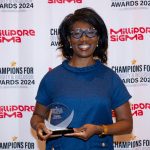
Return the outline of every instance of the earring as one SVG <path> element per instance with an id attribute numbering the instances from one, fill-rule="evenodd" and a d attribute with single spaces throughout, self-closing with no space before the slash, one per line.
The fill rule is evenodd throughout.
<path id="1" fill-rule="evenodd" d="M 98 47 L 98 42 L 97 45 L 96 47 Z"/>
<path id="2" fill-rule="evenodd" d="M 71 44 L 70 47 L 71 48 L 72 48 Z"/>

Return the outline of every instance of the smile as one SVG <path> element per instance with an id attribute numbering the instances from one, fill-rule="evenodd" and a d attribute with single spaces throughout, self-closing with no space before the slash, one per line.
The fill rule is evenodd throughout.
<path id="1" fill-rule="evenodd" d="M 79 48 L 82 49 L 86 50 L 87 49 L 91 46 L 87 44 L 83 44 L 85 45 L 79 45 Z"/>

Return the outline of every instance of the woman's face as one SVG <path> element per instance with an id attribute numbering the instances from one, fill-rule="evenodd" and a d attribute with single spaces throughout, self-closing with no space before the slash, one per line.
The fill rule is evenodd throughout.
<path id="1" fill-rule="evenodd" d="M 71 35 L 69 39 L 70 45 L 72 46 L 73 52 L 73 59 L 74 57 L 79 58 L 93 58 L 93 54 L 98 43 L 99 36 L 98 38 L 97 33 L 97 32 L 92 25 L 89 24 L 85 22 L 78 21 L 74 23 L 71 30 Z"/>

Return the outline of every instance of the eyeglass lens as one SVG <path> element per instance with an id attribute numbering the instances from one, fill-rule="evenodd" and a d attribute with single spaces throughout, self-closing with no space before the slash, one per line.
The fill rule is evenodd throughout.
<path id="1" fill-rule="evenodd" d="M 73 31 L 71 31 L 71 36 L 77 39 L 81 38 L 83 35 L 83 34 L 90 38 L 92 38 L 96 36 L 97 34 L 97 30 L 93 28 L 92 29 L 88 29 L 84 30 L 79 28 L 80 29 L 76 29 Z"/>

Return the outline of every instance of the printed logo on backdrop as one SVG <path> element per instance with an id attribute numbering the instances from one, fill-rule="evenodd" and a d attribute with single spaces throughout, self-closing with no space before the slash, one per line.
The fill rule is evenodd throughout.
<path id="1" fill-rule="evenodd" d="M 8 118 L 12 119 L 13 118 L 18 118 L 20 119 L 24 117 L 24 113 L 30 113 L 34 111 L 34 106 L 24 105 L 2 105 L 4 106 L 0 106 L 0 119 L 4 119 Z"/>
<path id="2" fill-rule="evenodd" d="M 113 144 L 115 149 L 122 150 L 120 149 L 125 150 L 134 150 L 132 149 L 139 150 L 149 150 L 150 148 L 150 139 L 141 139 L 132 133 L 131 134 L 116 136 L 114 138 L 114 144 Z M 150 103 L 146 103 L 140 102 L 142 103 L 138 103 L 130 104 L 131 109 L 132 113 L 132 116 L 135 117 L 143 117 L 145 112 L 150 110 Z M 115 117 L 115 113 L 113 111 L 113 117 Z"/>
<path id="3" fill-rule="evenodd" d="M 138 150 L 149 150 L 150 148 L 150 139 L 140 139 L 138 138 L 134 140 L 121 140 L 122 139 L 120 135 L 120 140 L 118 140 L 119 141 L 114 140 L 114 144 L 113 144 L 115 149 L 118 150 L 116 149 L 121 150 L 121 149 L 124 150 L 122 149 L 127 150 L 135 150 L 133 149 Z"/>
<path id="4" fill-rule="evenodd" d="M 21 11 L 26 12 L 24 11 L 32 10 L 34 7 L 34 0 L 0 0 L 0 11 L 6 12 L 17 11 Z"/>
<path id="5" fill-rule="evenodd" d="M 150 86 L 150 65 L 148 64 L 137 64 L 137 60 L 133 59 L 135 60 L 132 60 L 131 65 L 125 66 L 113 66 L 111 67 L 120 77 L 123 81 L 126 86 Z"/>
<path id="6" fill-rule="evenodd" d="M 25 66 L 27 67 L 21 66 L 16 66 L 16 62 L 14 60 L 12 63 L 11 61 L 11 66 L 7 67 L 8 66 L 4 67 L 5 66 L 1 67 L 0 68 L 0 88 L 28 88 L 33 87 L 35 83 L 34 76 L 34 68 L 31 66 Z"/>
<path id="7" fill-rule="evenodd" d="M 23 38 L 25 37 L 28 38 L 26 37 L 31 37 L 35 36 L 35 30 L 31 29 L 20 29 L 16 30 L 12 29 L 7 30 L 5 29 L 0 29 L 0 44 L 3 43 L 21 43 Z"/>
<path id="8" fill-rule="evenodd" d="M 110 41 L 113 42 L 121 42 L 136 41 L 140 41 L 138 40 L 142 41 L 150 36 L 150 27 L 128 27 L 126 28 L 122 28 L 116 29 L 110 28 Z"/>
<path id="9" fill-rule="evenodd" d="M 59 46 L 58 37 L 58 28 L 50 28 L 50 46 L 53 47 L 58 47 Z"/>
<path id="10" fill-rule="evenodd" d="M 138 103 L 130 104 L 130 106 L 132 113 L 131 111 L 132 115 L 132 116 L 137 117 L 142 117 L 146 114 L 143 114 L 147 111 L 150 111 L 150 103 L 146 103 L 140 102 L 142 103 Z M 116 115 L 114 109 L 112 112 L 112 116 L 115 120 Z"/>
<path id="11" fill-rule="evenodd" d="M 35 143 L 30 141 L 26 141 L 18 139 L 18 137 L 14 136 L 10 138 L 13 140 L 10 140 L 3 142 L 1 140 L 0 145 L 0 149 L 2 149 L 9 150 L 7 149 L 16 150 L 22 150 L 20 149 L 26 150 L 30 150 L 28 149 L 34 150 L 35 148 Z"/>
<path id="12" fill-rule="evenodd" d="M 73 3 L 78 3 L 76 4 L 82 3 L 83 0 L 48 0 L 48 3 L 51 4 L 57 4 L 55 3 L 60 4 L 64 4 L 68 3 L 72 4 Z"/>
<path id="13" fill-rule="evenodd" d="M 150 8 L 150 1 L 148 0 L 111 0 L 111 8 L 116 9 L 122 9 L 126 10 L 131 9 L 146 9 Z"/>
<path id="14" fill-rule="evenodd" d="M 139 117 L 145 116 L 144 115 L 145 111 L 150 111 L 150 103 L 146 103 L 140 102 L 142 103 L 137 103 L 131 104 L 132 116 Z"/>

